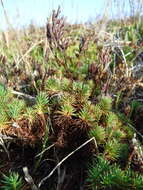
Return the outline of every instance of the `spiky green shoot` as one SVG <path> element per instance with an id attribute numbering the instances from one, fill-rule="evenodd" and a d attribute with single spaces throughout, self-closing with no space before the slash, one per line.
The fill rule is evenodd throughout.
<path id="1" fill-rule="evenodd" d="M 2 129 L 8 124 L 9 120 L 7 115 L 6 112 L 5 112 L 2 110 L 0 110 L 0 131 Z"/>
<path id="2" fill-rule="evenodd" d="M 91 89 L 90 86 L 81 82 L 73 82 L 73 92 L 78 95 L 78 98 L 81 102 L 88 101 L 88 99 L 91 93 Z"/>
<path id="3" fill-rule="evenodd" d="M 28 106 L 24 114 L 25 119 L 27 119 L 28 120 L 31 125 L 36 117 L 36 111 L 33 109 L 35 108 L 29 107 Z"/>
<path id="4" fill-rule="evenodd" d="M 103 96 L 100 101 L 99 105 L 100 107 L 105 113 L 111 110 L 112 106 L 112 99 L 110 97 L 104 96 Z"/>
<path id="5" fill-rule="evenodd" d="M 22 190 L 23 184 L 22 179 L 19 175 L 19 174 L 14 172 L 8 175 L 9 176 L 3 175 L 3 179 L 1 181 L 2 185 L 2 189 L 5 190 Z"/>
<path id="6" fill-rule="evenodd" d="M 61 106 L 61 110 L 57 112 L 64 116 L 70 117 L 75 115 L 75 111 L 74 107 L 70 104 L 65 104 Z"/>
<path id="7" fill-rule="evenodd" d="M 94 118 L 96 123 L 98 123 L 100 120 L 103 113 L 103 112 L 98 104 L 94 106 L 92 106 L 93 110 L 92 108 L 92 114 Z"/>
<path id="8" fill-rule="evenodd" d="M 96 140 L 98 144 L 100 144 L 104 142 L 106 137 L 105 129 L 102 127 L 98 125 L 96 126 L 91 130 L 90 129 L 89 136 L 91 137 L 95 137 Z"/>
<path id="9" fill-rule="evenodd" d="M 115 189 L 120 190 L 129 190 L 127 189 L 134 190 L 141 190 L 143 187 L 143 175 L 137 173 L 128 168 L 126 170 L 122 170 L 119 165 L 115 164 L 113 164 L 111 165 L 109 161 L 105 160 L 105 158 L 101 156 L 98 156 L 96 160 L 91 164 L 89 166 L 88 174 L 88 178 L 87 180 L 90 185 L 90 188 L 93 190 L 100 190 L 105 189 L 111 190 Z"/>
<path id="10" fill-rule="evenodd" d="M 49 102 L 48 96 L 43 92 L 42 92 L 38 94 L 36 98 L 36 105 L 34 106 L 35 110 L 38 114 L 42 114 L 48 112 L 49 110 L 48 104 Z"/>
<path id="11" fill-rule="evenodd" d="M 25 105 L 26 106 L 24 102 L 24 101 L 16 99 L 14 99 L 10 104 L 9 103 L 7 107 L 8 107 L 7 113 L 10 119 L 12 119 L 16 120 L 20 118 L 21 116 L 21 115 L 25 109 Z"/>
<path id="12" fill-rule="evenodd" d="M 106 157 L 107 158 L 110 160 L 116 160 L 120 157 L 120 153 L 121 143 L 120 143 L 115 139 L 111 140 L 110 140 L 106 143 L 104 151 L 104 154 Z"/>
<path id="13" fill-rule="evenodd" d="M 90 107 L 90 105 L 86 104 L 88 105 L 85 105 L 81 111 L 80 111 L 78 115 L 80 119 L 81 119 L 88 124 L 89 124 L 93 123 L 95 119 L 93 117 Z"/>
<path id="14" fill-rule="evenodd" d="M 67 94 L 69 93 L 64 93 L 63 97 L 62 95 L 61 104 L 64 105 L 62 104 L 74 105 L 76 100 L 75 101 L 75 97 L 72 95 Z"/>
<path id="15" fill-rule="evenodd" d="M 60 81 L 56 78 L 49 78 L 47 81 L 46 88 L 49 92 L 53 92 L 54 93 L 59 91 L 60 89 Z"/>

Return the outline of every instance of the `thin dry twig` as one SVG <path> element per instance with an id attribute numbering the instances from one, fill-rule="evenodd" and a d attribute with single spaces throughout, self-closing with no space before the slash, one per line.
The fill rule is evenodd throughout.
<path id="1" fill-rule="evenodd" d="M 128 78 L 129 74 L 128 67 L 126 60 L 125 55 L 122 49 L 122 48 L 119 47 L 120 51 L 121 51 L 122 55 L 126 68 L 126 75 Z"/>
<path id="2" fill-rule="evenodd" d="M 27 100 L 28 100 L 33 104 L 37 103 L 36 102 L 36 98 L 28 94 L 27 94 L 20 92 L 12 90 L 11 93 L 15 95 L 20 96 Z"/>
<path id="3" fill-rule="evenodd" d="M 38 185 L 39 189 L 43 183 L 49 178 L 50 178 L 55 171 L 57 169 L 58 169 L 61 164 L 76 152 L 82 148 L 83 147 L 90 142 L 94 140 L 96 149 L 97 149 L 97 143 L 95 137 L 92 137 L 92 138 L 88 140 L 76 149 L 70 153 L 59 162 L 50 173 L 49 175 L 42 179 Z"/>
<path id="4" fill-rule="evenodd" d="M 35 158 L 39 157 L 40 156 L 46 152 L 48 150 L 52 148 L 55 144 L 53 144 L 51 145 L 45 149 L 40 153 L 35 156 Z"/>
<path id="5" fill-rule="evenodd" d="M 26 54 L 22 55 L 22 57 L 18 60 L 17 65 L 19 65 L 22 60 L 34 49 L 37 45 L 41 44 L 44 40 L 40 40 L 42 41 L 38 41 L 38 42 L 33 44 L 25 53 Z"/>
<path id="6" fill-rule="evenodd" d="M 2 146 L 6 153 L 8 157 L 9 160 L 10 158 L 9 152 L 5 145 L 4 141 L 2 137 L 0 137 L 0 145 Z"/>
<path id="7" fill-rule="evenodd" d="M 10 22 L 8 16 L 4 5 L 3 0 L 1 0 L 1 5 L 3 9 L 4 14 L 6 22 L 7 22 L 7 24 L 9 27 L 10 28 L 13 30 L 14 30 L 13 27 Z"/>
<path id="8" fill-rule="evenodd" d="M 30 175 L 27 167 L 23 167 L 23 171 L 25 176 L 25 180 L 27 181 L 31 188 L 31 190 L 39 190 L 39 189 L 35 184 L 33 179 Z"/>

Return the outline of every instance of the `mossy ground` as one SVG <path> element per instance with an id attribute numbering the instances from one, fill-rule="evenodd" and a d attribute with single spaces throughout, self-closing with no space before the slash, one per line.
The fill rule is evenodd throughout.
<path id="1" fill-rule="evenodd" d="M 142 51 L 142 41 L 143 27 L 142 22 L 134 19 L 123 21 L 109 22 L 107 26 L 107 31 L 102 35 L 97 32 L 98 24 L 90 26 L 82 25 L 70 25 L 65 22 L 58 11 L 52 13 L 52 22 L 48 22 L 46 28 L 46 36 L 43 28 L 36 28 L 32 26 L 25 30 L 19 31 L 19 35 L 13 31 L 8 31 L 8 39 L 5 32 L 0 43 L 0 132 L 1 147 L 0 162 L 1 180 L 4 174 L 8 176 L 10 172 L 17 172 L 22 179 L 23 183 L 22 187 L 20 186 L 23 190 L 34 188 L 33 185 L 41 190 L 56 189 L 60 190 L 99 189 L 143 189 L 143 179 L 142 126 L 143 105 L 142 102 L 142 76 L 133 72 L 133 68 L 137 67 L 139 57 Z M 52 170 L 64 158 L 63 162 L 59 165 L 49 177 L 48 176 Z M 28 168 L 30 178 L 23 171 L 24 166 Z M 2 180 L 0 186 L 5 187 Z M 118 39 L 116 37 L 119 30 Z"/>

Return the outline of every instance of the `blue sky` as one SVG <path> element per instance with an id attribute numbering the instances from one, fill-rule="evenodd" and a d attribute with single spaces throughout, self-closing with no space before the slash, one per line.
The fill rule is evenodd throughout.
<path id="1" fill-rule="evenodd" d="M 41 25 L 45 24 L 48 16 L 49 16 L 52 10 L 57 8 L 59 4 L 60 5 L 62 10 L 62 14 L 67 17 L 67 20 L 73 23 L 74 22 L 85 22 L 91 19 L 94 20 L 98 15 L 103 14 L 104 11 L 107 4 L 108 0 L 3 0 L 5 8 L 11 24 L 15 27 L 23 26 L 28 24 L 32 21 L 36 24 Z M 6 27 L 6 25 L 2 8 L 0 4 L 0 29 Z"/>

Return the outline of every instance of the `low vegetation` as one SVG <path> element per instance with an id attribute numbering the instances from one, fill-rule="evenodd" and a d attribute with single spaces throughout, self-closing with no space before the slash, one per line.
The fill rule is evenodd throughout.
<path id="1" fill-rule="evenodd" d="M 11 30 L 6 32 L 1 32 L 0 51 L 0 150 L 0 185 L 2 189 L 7 190 L 68 190 L 77 190 L 81 189 L 98 190 L 116 189 L 121 190 L 129 189 L 134 190 L 139 190 L 143 189 L 143 147 L 142 149 L 143 131 L 142 127 L 143 117 L 143 78 L 142 80 L 143 62 L 142 50 L 143 40 L 143 26 L 142 17 L 138 18 L 132 17 L 123 21 L 121 20 L 112 20 L 107 23 L 106 31 L 101 31 L 97 30 L 103 25 L 102 19 L 98 24 L 82 25 L 77 24 L 71 25 L 67 23 L 60 13 L 60 9 L 54 11 L 47 22 L 46 33 L 43 28 L 35 28 L 32 24 L 29 28 L 18 31 Z"/>

